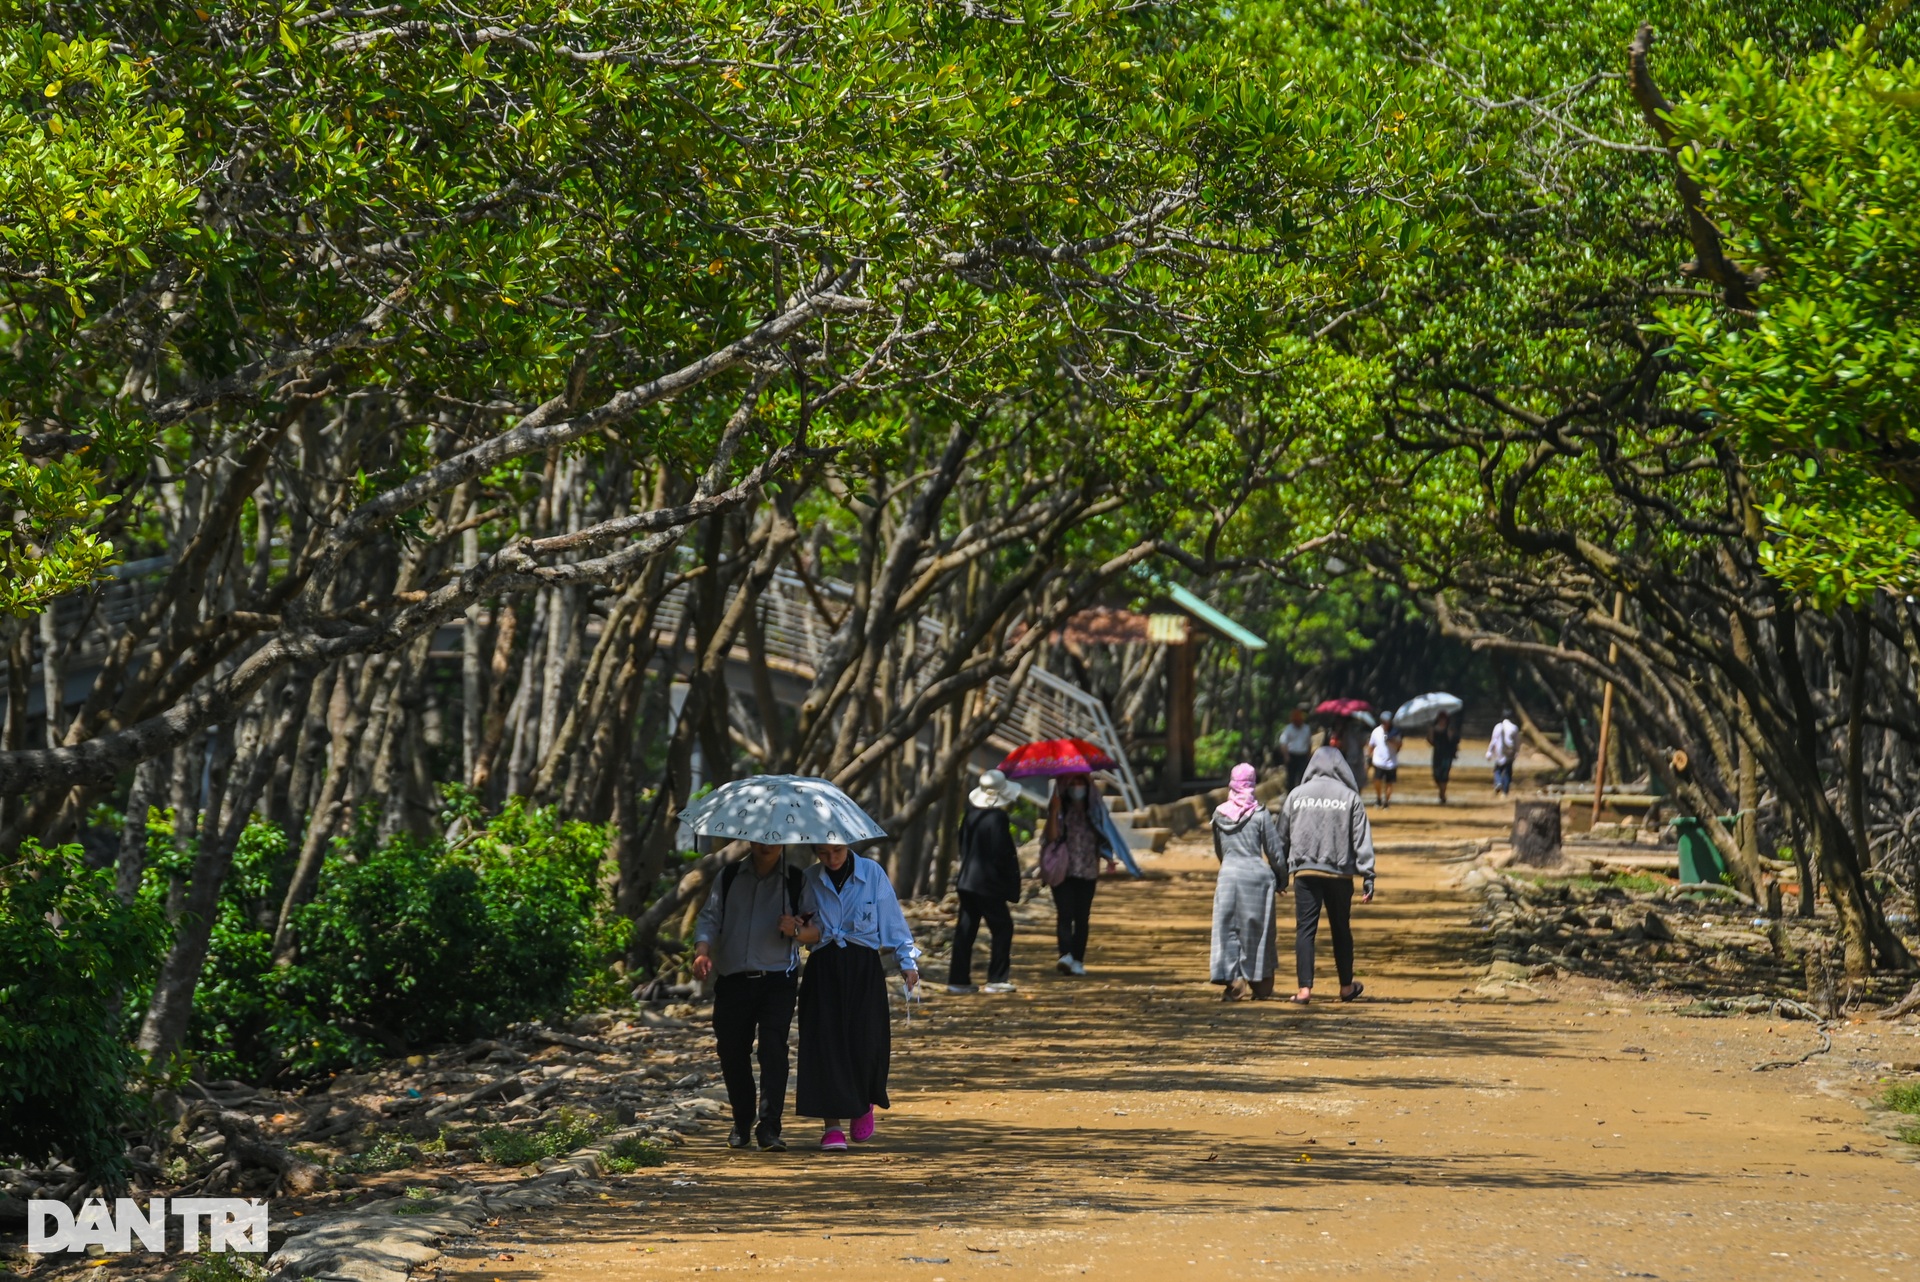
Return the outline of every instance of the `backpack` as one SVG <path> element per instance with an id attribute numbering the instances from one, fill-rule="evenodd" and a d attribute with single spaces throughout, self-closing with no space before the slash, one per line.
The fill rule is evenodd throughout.
<path id="1" fill-rule="evenodd" d="M 797 867 L 786 865 L 786 882 L 790 915 L 799 916 L 799 906 L 804 885 L 804 871 Z M 746 861 L 744 858 L 724 866 L 720 876 L 721 910 L 723 923 L 725 910 L 733 885 Z"/>

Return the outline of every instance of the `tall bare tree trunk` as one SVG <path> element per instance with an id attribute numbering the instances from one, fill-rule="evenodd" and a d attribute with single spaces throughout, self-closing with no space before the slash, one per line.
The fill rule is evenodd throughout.
<path id="1" fill-rule="evenodd" d="M 296 942 L 291 924 L 294 912 L 308 900 L 316 884 L 328 843 L 339 826 L 350 800 L 347 794 L 354 744 L 364 724 L 363 701 L 355 696 L 350 679 L 354 664 L 339 664 L 329 703 L 328 719 L 331 737 L 326 774 L 313 813 L 309 818 L 298 856 L 275 921 L 272 955 L 277 966 L 292 962 Z M 372 678 L 373 660 L 360 665 L 363 688 Z"/>
<path id="2" fill-rule="evenodd" d="M 1860 606 L 1851 615 L 1854 644 L 1848 690 L 1846 760 L 1846 789 L 1848 820 L 1854 846 L 1858 852 L 1863 872 L 1870 863 L 1869 829 L 1866 802 L 1864 766 L 1864 716 L 1868 671 L 1871 661 L 1871 627 L 1867 617 L 1868 606 Z"/>
<path id="3" fill-rule="evenodd" d="M 137 894 L 147 863 L 147 831 L 148 813 L 157 790 L 161 762 L 157 759 L 142 763 L 135 771 L 126 808 L 121 842 L 115 865 L 116 894 L 122 903 L 131 904 Z"/>
<path id="4" fill-rule="evenodd" d="M 57 619 L 57 605 L 49 605 L 38 618 L 42 653 L 42 685 L 45 708 L 45 741 L 49 748 L 61 747 L 64 731 L 64 691 L 62 654 Z"/>
<path id="5" fill-rule="evenodd" d="M 25 747 L 29 677 L 31 662 L 31 639 L 24 620 L 12 620 L 4 624 L 8 641 L 8 698 L 4 731 L 0 735 L 0 745 L 8 751 L 17 751 Z M 0 797 L 0 820 L 6 828 L 13 829 L 18 812 L 28 804 L 24 798 Z M 10 847 L 0 850 L 0 859 L 11 859 L 15 852 Z"/>
<path id="6" fill-rule="evenodd" d="M 783 716 L 775 696 L 767 658 L 765 630 L 759 593 L 757 589 L 749 606 L 743 630 L 756 712 L 761 723 L 766 759 L 769 766 L 785 759 L 786 749 Z"/>
<path id="7" fill-rule="evenodd" d="M 462 779 L 470 783 L 474 779 L 479 758 L 485 701 L 482 643 L 481 606 L 477 603 L 468 607 L 464 613 L 461 666 L 462 684 L 461 724 L 462 746 Z M 479 558 L 478 529 L 470 527 L 463 532 L 461 561 L 463 568 L 475 565 Z M 474 519 L 470 511 L 468 520 Z"/>
<path id="8" fill-rule="evenodd" d="M 288 748 L 306 702 L 305 680 L 296 672 L 284 680 L 263 709 L 246 743 L 229 752 L 231 777 L 219 804 L 206 804 L 185 897 L 174 925 L 174 939 L 162 963 L 136 1045 L 157 1068 L 166 1066 L 183 1045 L 190 1025 L 195 992 L 207 958 L 221 896 L 236 847 L 252 809 L 279 756 Z M 221 737 L 232 742 L 233 730 Z"/>
<path id="9" fill-rule="evenodd" d="M 481 723 L 481 732 L 475 761 L 469 776 L 469 784 L 477 792 L 486 794 L 506 731 L 511 701 L 509 696 L 512 655 L 518 621 L 518 608 L 510 600 L 499 607 L 494 647 L 489 666 L 487 704 Z"/>

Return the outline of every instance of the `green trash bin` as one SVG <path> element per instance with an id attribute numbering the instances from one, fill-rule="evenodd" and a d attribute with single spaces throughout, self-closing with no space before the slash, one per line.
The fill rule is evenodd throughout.
<path id="1" fill-rule="evenodd" d="M 1679 816 L 1671 821 L 1677 836 L 1680 881 L 1684 884 L 1725 884 L 1726 864 L 1708 833 L 1704 822 L 1693 816 Z"/>

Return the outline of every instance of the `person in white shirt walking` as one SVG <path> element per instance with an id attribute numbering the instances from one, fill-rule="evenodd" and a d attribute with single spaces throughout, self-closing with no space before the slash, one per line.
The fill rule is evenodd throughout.
<path id="1" fill-rule="evenodd" d="M 1511 791 L 1513 768 L 1518 749 L 1519 729 L 1508 711 L 1503 711 L 1500 720 L 1493 729 L 1485 755 L 1493 764 L 1495 795 L 1507 795 Z"/>
<path id="2" fill-rule="evenodd" d="M 1285 757 L 1286 785 L 1289 791 L 1299 786 L 1313 751 L 1313 731 L 1308 722 L 1308 705 L 1300 702 L 1291 713 L 1289 723 L 1280 733 L 1280 745 Z"/>
<path id="3" fill-rule="evenodd" d="M 1394 725 L 1392 714 L 1383 714 L 1379 725 L 1374 728 L 1368 740 L 1369 760 L 1372 770 L 1377 805 L 1383 809 L 1390 806 L 1394 786 L 1397 781 L 1398 755 L 1404 738 Z"/>
<path id="4" fill-rule="evenodd" d="M 853 854 L 845 844 L 821 844 L 817 848 L 819 862 L 806 869 L 798 912 L 781 918 L 781 933 L 810 948 L 798 993 L 799 1046 L 795 1114 L 823 1119 L 822 1151 L 837 1152 L 874 1138 L 876 1108 L 889 1108 L 888 1082 L 891 1044 L 888 1001 L 880 949 L 893 949 L 909 994 L 919 986 L 918 950 L 886 872 L 876 861 Z"/>

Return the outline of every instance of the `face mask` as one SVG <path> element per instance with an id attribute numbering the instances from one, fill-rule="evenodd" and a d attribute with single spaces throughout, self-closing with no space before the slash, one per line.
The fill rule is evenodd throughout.
<path id="1" fill-rule="evenodd" d="M 1087 791 L 1082 785 L 1068 788 L 1068 796 L 1070 800 L 1079 801 L 1084 799 Z"/>

